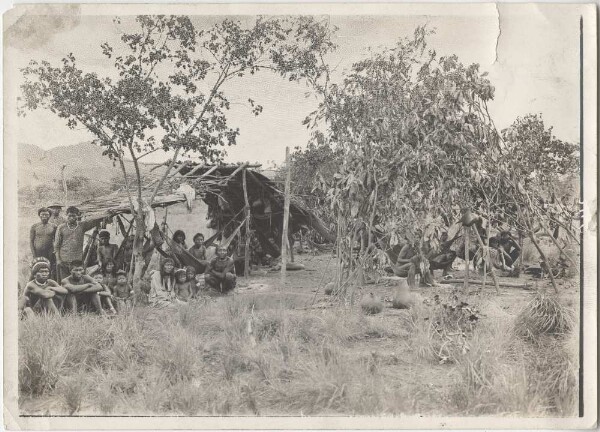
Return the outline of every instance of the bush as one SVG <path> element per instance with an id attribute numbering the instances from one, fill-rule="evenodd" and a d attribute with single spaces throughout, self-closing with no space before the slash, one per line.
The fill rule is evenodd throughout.
<path id="1" fill-rule="evenodd" d="M 547 335 L 562 336 L 567 333 L 573 328 L 575 320 L 573 311 L 561 304 L 556 296 L 550 296 L 544 293 L 540 292 L 522 309 L 515 320 L 513 331 L 518 336 L 528 341 L 537 342 L 542 335 Z"/>

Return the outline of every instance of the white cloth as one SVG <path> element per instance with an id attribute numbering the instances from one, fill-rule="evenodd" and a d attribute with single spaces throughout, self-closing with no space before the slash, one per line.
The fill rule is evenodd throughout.
<path id="1" fill-rule="evenodd" d="M 194 188 L 190 185 L 186 183 L 182 183 L 176 191 L 178 193 L 182 193 L 185 197 L 188 210 L 189 211 L 191 212 L 192 208 L 192 203 L 196 196 L 196 192 Z"/>

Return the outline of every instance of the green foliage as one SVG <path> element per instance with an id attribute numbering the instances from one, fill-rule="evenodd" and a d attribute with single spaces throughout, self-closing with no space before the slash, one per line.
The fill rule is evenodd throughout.
<path id="1" fill-rule="evenodd" d="M 96 143 L 103 146 L 108 157 L 119 159 L 126 153 L 135 160 L 155 149 L 191 151 L 207 161 L 217 161 L 224 155 L 220 147 L 235 144 L 239 130 L 228 126 L 226 115 L 231 103 L 222 88 L 226 82 L 264 70 L 272 70 L 293 82 L 306 79 L 315 82 L 323 73 L 318 58 L 335 48 L 329 38 L 331 31 L 327 25 L 307 17 L 292 19 L 258 18 L 251 26 L 244 26 L 238 21 L 226 19 L 207 29 L 196 29 L 188 16 L 139 16 L 135 19 L 140 30 L 122 34 L 120 47 L 114 47 L 107 43 L 101 44 L 102 53 L 118 73 L 118 78 L 100 77 L 96 72 L 85 72 L 79 68 L 72 53 L 66 56 L 60 66 L 53 66 L 46 62 L 33 61 L 22 72 L 24 76 L 20 112 L 41 108 L 49 110 L 66 120 L 70 128 L 85 126 L 96 138 Z M 250 99 L 251 110 L 257 115 L 263 110 Z M 120 19 L 114 21 L 119 26 Z"/>

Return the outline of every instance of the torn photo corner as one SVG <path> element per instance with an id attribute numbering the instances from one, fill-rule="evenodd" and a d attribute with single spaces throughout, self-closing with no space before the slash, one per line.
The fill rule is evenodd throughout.
<path id="1" fill-rule="evenodd" d="M 8 430 L 195 429 L 589 429 L 597 425 L 597 20 L 593 4 L 262 3 L 226 4 L 32 4 L 15 6 L 3 14 L 4 210 L 4 425 Z"/>

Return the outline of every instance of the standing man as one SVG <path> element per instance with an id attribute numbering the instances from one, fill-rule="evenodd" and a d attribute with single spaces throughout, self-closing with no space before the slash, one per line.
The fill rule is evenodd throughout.
<path id="1" fill-rule="evenodd" d="M 95 223 L 87 221 L 78 221 L 80 213 L 76 207 L 71 206 L 67 210 L 67 222 L 57 227 L 55 236 L 54 247 L 56 258 L 58 280 L 62 280 L 71 275 L 71 270 L 73 267 L 73 262 L 77 262 L 81 263 L 83 260 L 83 248 L 85 232 L 94 227 Z"/>
<path id="2" fill-rule="evenodd" d="M 48 208 L 41 207 L 38 211 L 40 222 L 33 225 L 30 230 L 30 248 L 34 259 L 40 257 L 46 258 L 50 263 L 51 274 L 50 279 L 54 276 L 55 270 L 55 260 L 53 247 L 53 243 L 57 227 L 55 224 L 49 222 L 51 214 Z"/>
<path id="3" fill-rule="evenodd" d="M 60 215 L 61 210 L 63 206 L 58 204 L 53 204 L 55 205 L 48 206 L 48 208 L 50 212 L 51 213 L 49 222 L 52 223 L 58 227 L 60 225 L 66 222 L 66 219 Z"/>

